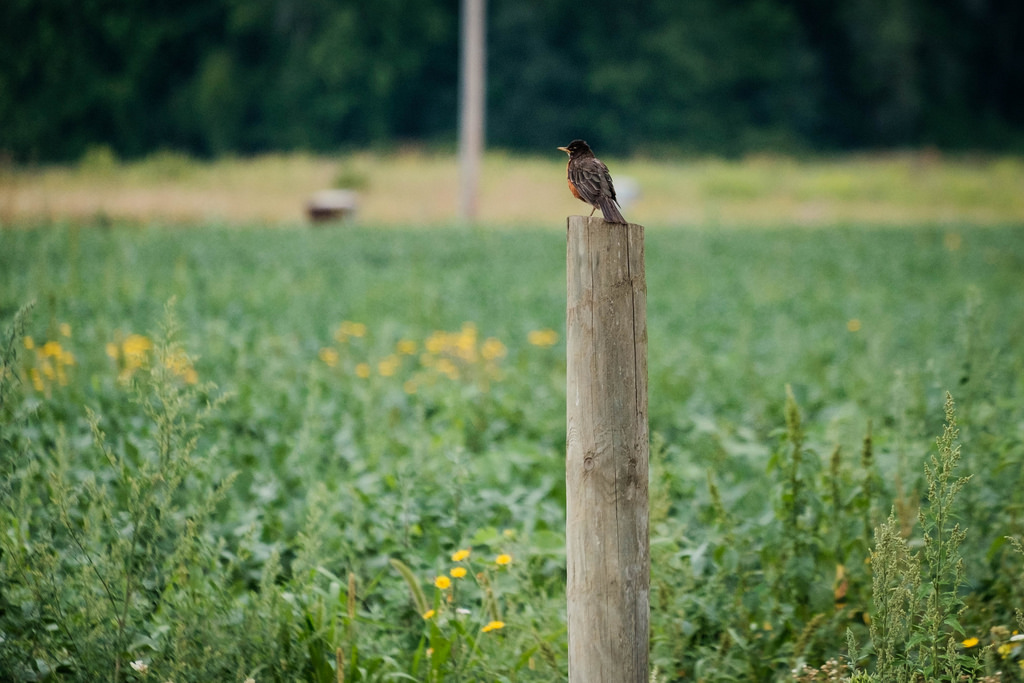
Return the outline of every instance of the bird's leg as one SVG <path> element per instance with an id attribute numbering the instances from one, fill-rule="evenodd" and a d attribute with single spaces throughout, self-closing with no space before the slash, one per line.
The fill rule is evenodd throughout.
<path id="1" fill-rule="evenodd" d="M 590 215 L 588 216 L 592 217 L 596 211 L 597 209 L 597 207 L 594 207 L 592 210 Z"/>

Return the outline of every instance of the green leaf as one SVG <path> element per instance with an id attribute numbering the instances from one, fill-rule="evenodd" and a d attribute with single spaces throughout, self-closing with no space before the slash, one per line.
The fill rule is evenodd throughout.
<path id="1" fill-rule="evenodd" d="M 413 572 L 407 565 L 396 559 L 393 558 L 389 560 L 392 567 L 398 571 L 406 582 L 410 590 L 413 601 L 417 608 L 418 613 L 422 615 L 430 609 L 427 601 L 418 580 Z"/>
<path id="2" fill-rule="evenodd" d="M 961 625 L 955 615 L 946 618 L 943 622 L 945 624 L 961 635 L 966 637 L 966 633 Z"/>

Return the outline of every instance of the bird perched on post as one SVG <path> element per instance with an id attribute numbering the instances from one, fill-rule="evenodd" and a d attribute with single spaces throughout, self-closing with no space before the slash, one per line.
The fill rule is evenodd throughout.
<path id="1" fill-rule="evenodd" d="M 574 196 L 594 207 L 590 215 L 592 216 L 597 209 L 601 209 L 605 221 L 625 224 L 627 222 L 622 215 L 617 204 L 616 193 L 607 166 L 598 159 L 585 141 L 576 138 L 566 147 L 557 147 L 569 155 L 567 170 L 568 186 Z"/>

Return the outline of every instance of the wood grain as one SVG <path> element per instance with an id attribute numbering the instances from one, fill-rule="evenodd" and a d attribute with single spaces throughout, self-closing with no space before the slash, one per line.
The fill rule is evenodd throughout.
<path id="1" fill-rule="evenodd" d="M 647 356 L 646 293 L 643 226 L 607 223 L 599 217 L 569 216 L 567 240 L 567 601 L 569 632 L 569 683 L 645 683 L 648 679 L 649 609 L 649 557 Z"/>

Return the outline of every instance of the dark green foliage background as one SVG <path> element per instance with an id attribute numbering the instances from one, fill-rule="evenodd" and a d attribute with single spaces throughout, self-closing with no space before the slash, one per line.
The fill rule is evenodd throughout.
<path id="1" fill-rule="evenodd" d="M 676 151 L 731 154 L 758 151 L 937 145 L 944 148 L 1021 149 L 1024 144 L 1024 10 L 1018 1 L 912 0 L 823 3 L 812 0 L 696 0 L 590 1 L 494 0 L 488 6 L 488 140 L 493 146 L 521 150 L 548 150 L 575 137 L 588 138 L 609 154 Z M 321 151 L 416 141 L 450 146 L 457 121 L 458 3 L 454 0 L 198 0 L 139 2 L 128 0 L 8 0 L 0 5 L 0 151 L 19 161 L 75 160 L 91 145 L 107 144 L 121 157 L 134 158 L 164 147 L 201 155 L 302 149 Z"/>

